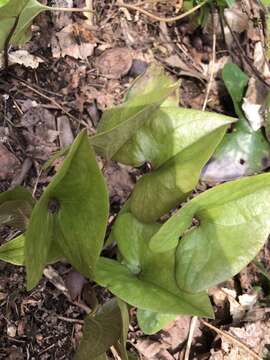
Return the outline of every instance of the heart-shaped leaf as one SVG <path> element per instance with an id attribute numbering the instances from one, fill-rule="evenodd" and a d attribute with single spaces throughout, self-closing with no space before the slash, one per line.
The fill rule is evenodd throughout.
<path id="1" fill-rule="evenodd" d="M 34 208 L 26 235 L 25 254 L 28 288 L 34 287 L 40 279 L 44 267 L 48 260 L 48 255 L 55 247 L 60 248 L 63 255 L 78 271 L 88 277 L 93 277 L 96 262 L 102 248 L 103 244 L 108 215 L 108 195 L 105 183 L 95 158 L 95 155 L 90 145 L 86 132 L 84 130 L 76 139 L 64 161 L 62 167 L 47 188 Z"/>
<path id="2" fill-rule="evenodd" d="M 129 92 L 126 102 L 121 106 L 106 113 L 101 124 L 102 131 L 108 130 L 105 126 L 114 122 L 118 124 L 120 121 L 123 128 L 120 135 L 114 134 L 113 147 L 118 138 L 121 143 L 117 145 L 118 149 L 111 152 L 111 145 L 105 141 L 102 146 L 104 156 L 106 151 L 113 155 L 114 160 L 130 165 L 139 166 L 148 161 L 155 171 L 143 176 L 136 185 L 131 197 L 130 204 L 131 211 L 141 222 L 153 222 L 184 200 L 197 183 L 202 169 L 211 156 L 222 139 L 228 127 L 235 119 L 218 114 L 180 108 L 175 105 L 178 101 L 168 98 L 172 93 L 172 82 L 159 67 L 149 67 L 146 73 L 137 80 Z M 149 104 L 153 98 L 157 99 L 155 111 L 147 112 L 147 107 L 143 107 L 146 112 L 139 112 L 134 104 L 141 102 Z M 143 115 L 139 119 L 139 126 L 134 126 L 133 113 Z M 166 92 L 167 99 L 161 104 L 161 100 Z M 98 135 L 90 140 L 95 144 Z M 132 126 L 129 132 L 128 125 Z M 128 129 L 125 137 L 125 128 Z"/>
<path id="3" fill-rule="evenodd" d="M 155 170 L 145 175 L 139 180 L 134 189 L 130 199 L 130 208 L 132 212 L 140 221 L 147 222 L 153 222 L 186 199 L 189 194 L 197 184 L 203 167 L 211 156 L 224 135 L 228 126 L 233 120 L 227 117 L 223 117 L 215 114 L 206 114 L 199 112 L 194 113 L 196 121 L 190 121 L 193 111 L 189 112 L 184 109 L 173 109 L 172 114 L 173 118 L 179 120 L 178 126 L 181 129 L 175 137 L 167 141 L 167 148 L 179 148 L 181 143 L 182 149 Z M 157 143 L 152 149 L 160 149 L 162 146 Z M 194 133 L 202 135 L 195 138 Z M 159 125 L 164 124 L 164 121 L 160 121 Z M 154 130 L 151 137 L 154 137 Z M 180 123 L 184 124 L 181 128 Z M 164 136 L 163 142 L 166 141 Z"/>
<path id="4" fill-rule="evenodd" d="M 113 299 L 108 302 L 104 304 L 98 312 L 94 315 L 89 314 L 85 321 L 83 331 L 83 337 L 80 344 L 79 349 L 75 357 L 76 360 L 90 360 L 99 358 L 99 356 L 104 357 L 104 353 L 113 345 L 118 341 L 121 336 L 122 328 L 122 318 L 120 309 L 118 303 L 116 299 Z"/>
<path id="5" fill-rule="evenodd" d="M 229 93 L 234 103 L 235 111 L 239 118 L 239 122 L 235 126 L 232 132 L 226 135 L 214 154 L 213 157 L 205 167 L 202 173 L 202 180 L 212 183 L 231 180 L 242 176 L 251 175 L 261 171 L 269 167 L 270 161 L 270 146 L 265 138 L 262 129 L 255 131 L 250 127 L 242 112 L 241 105 L 245 90 L 248 83 L 248 78 L 246 74 L 241 71 L 237 65 L 233 64 L 226 64 L 223 70 L 223 79 Z"/>
<path id="6" fill-rule="evenodd" d="M 175 279 L 175 269 L 174 250 L 162 254 L 162 256 L 151 251 L 147 245 L 152 235 L 159 229 L 160 225 L 156 224 L 142 224 L 133 216 L 129 213 L 125 213 L 117 218 L 113 228 L 113 232 L 123 259 L 122 264 L 110 259 L 100 258 L 97 265 L 96 280 L 100 285 L 108 287 L 111 292 L 128 303 L 139 308 L 159 312 L 171 314 L 189 314 L 212 317 L 212 309 L 208 297 L 206 293 L 196 294 L 188 294 L 180 290 L 177 285 Z"/>
<path id="7" fill-rule="evenodd" d="M 168 220 L 152 238 L 150 242 L 150 248 L 157 252 L 163 252 L 175 248 L 175 275 L 178 286 L 185 291 L 194 292 L 202 291 L 235 275 L 249 263 L 256 255 L 268 237 L 270 230 L 270 174 L 264 174 L 225 183 L 203 193 L 193 199 Z M 192 226 L 194 217 L 197 224 Z"/>

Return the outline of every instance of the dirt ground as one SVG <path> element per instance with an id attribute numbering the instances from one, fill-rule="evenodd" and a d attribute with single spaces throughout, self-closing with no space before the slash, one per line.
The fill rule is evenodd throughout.
<path id="1" fill-rule="evenodd" d="M 53 172 L 43 170 L 42 166 L 53 152 L 70 144 L 81 129 L 86 127 L 90 133 L 94 133 L 102 113 L 105 109 L 121 102 L 132 81 L 154 62 L 161 64 L 170 74 L 181 81 L 180 98 L 181 106 L 235 115 L 231 101 L 221 80 L 220 71 L 226 62 L 232 61 L 242 67 L 248 75 L 257 78 L 255 63 L 254 44 L 263 40 L 261 30 L 249 21 L 251 14 L 262 14 L 251 0 L 239 3 L 231 15 L 237 25 L 233 32 L 238 41 L 232 38 L 225 43 L 217 12 L 210 16 L 203 28 L 198 27 L 198 15 L 168 23 L 157 21 L 143 14 L 124 7 L 114 6 L 114 1 L 92 0 L 94 14 L 48 13 L 41 14 L 35 21 L 32 40 L 22 47 L 28 53 L 22 61 L 23 65 L 16 64 L 0 74 L 0 190 L 4 191 L 15 185 L 25 185 L 37 198 L 53 176 Z M 192 342 L 189 351 L 189 359 L 255 359 L 251 349 L 265 359 L 270 358 L 270 321 L 270 280 L 256 264 L 252 263 L 236 277 L 209 291 L 217 318 L 210 323 L 223 333 L 218 332 L 201 320 L 188 317 L 179 317 L 165 329 L 153 336 L 144 336 L 134 319 L 135 309 L 130 310 L 132 321 L 130 327 L 128 346 L 140 359 L 184 359 L 189 338 Z M 0 262 L 0 359 L 16 360 L 27 359 L 72 359 L 82 335 L 83 319 L 90 304 L 89 285 L 84 279 L 77 279 L 78 288 L 74 288 L 69 282 L 74 273 L 68 264 L 58 263 L 50 267 L 37 288 L 29 292 L 25 291 L 25 269 Z M 129 195 L 139 174 L 145 172 L 145 167 L 137 170 L 111 162 L 105 164 L 103 170 L 109 184 L 112 221 Z M 175 16 L 181 12 L 181 0 L 166 1 L 147 1 L 145 6 L 148 11 L 163 17 Z M 64 0 L 52 2 L 44 0 L 43 4 L 71 7 L 85 7 L 85 0 Z M 268 242 L 257 258 L 266 271 L 270 271 L 270 246 Z M 0 244 L 15 234 L 6 227 L 1 233 Z M 110 295 L 100 289 L 97 293 L 105 298 Z M 59 165 L 56 161 L 54 167 L 55 172 Z M 251 8 L 244 7 L 247 3 L 252 4 Z"/>

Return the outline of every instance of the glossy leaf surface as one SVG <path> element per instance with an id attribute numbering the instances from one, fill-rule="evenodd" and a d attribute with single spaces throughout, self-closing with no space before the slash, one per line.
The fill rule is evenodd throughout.
<path id="1" fill-rule="evenodd" d="M 92 277 L 94 272 L 96 262 L 102 248 L 108 215 L 108 195 L 104 180 L 97 163 L 86 133 L 82 132 L 76 139 L 64 161 L 60 170 L 46 189 L 33 211 L 26 235 L 26 248 L 25 252 L 27 273 L 28 287 L 31 288 L 36 285 L 41 276 L 43 268 L 48 260 L 48 255 L 56 246 L 60 248 L 63 256 L 80 272 L 88 277 Z"/>
<path id="2" fill-rule="evenodd" d="M 212 309 L 208 297 L 206 293 L 196 294 L 188 294 L 180 290 L 176 283 L 174 269 L 175 265 L 174 256 L 174 250 L 162 254 L 162 256 L 151 251 L 147 245 L 152 235 L 159 229 L 160 225 L 154 224 L 141 224 L 135 217 L 127 212 L 118 218 L 113 228 L 114 237 L 117 242 L 119 250 L 123 259 L 121 264 L 113 260 L 104 258 L 100 258 L 97 266 L 96 281 L 103 286 L 107 286 L 111 292 L 126 302 L 139 308 L 159 312 L 174 314 L 191 314 L 212 317 Z"/>
<path id="3" fill-rule="evenodd" d="M 128 94 L 127 101 L 121 106 L 112 110 L 118 114 L 107 112 L 101 124 L 101 129 L 111 122 L 121 122 L 123 128 L 120 135 L 110 133 L 114 138 L 114 146 L 120 136 L 121 145 L 114 154 L 113 159 L 128 165 L 139 166 L 147 162 L 153 167 L 154 171 L 142 177 L 136 185 L 131 197 L 130 206 L 132 213 L 142 222 L 154 222 L 161 216 L 183 201 L 196 185 L 203 167 L 210 158 L 223 137 L 228 127 L 235 119 L 218 114 L 180 108 L 176 106 L 178 102 L 177 97 L 167 91 L 172 85 L 170 78 L 165 75 L 159 67 L 154 66 L 149 68 L 145 74 L 137 79 Z M 142 113 L 142 121 L 138 127 L 132 125 L 132 132 L 128 132 L 127 124 L 134 123 L 128 117 L 130 112 L 137 111 L 132 104 L 139 101 L 149 102 L 152 98 L 159 99 L 159 106 L 151 113 Z M 110 144 L 106 142 L 102 145 L 104 151 L 110 152 Z M 163 99 L 162 106 L 160 102 L 161 94 Z M 124 133 L 127 126 L 127 137 Z M 166 91 L 167 99 L 163 98 Z M 95 142 L 96 137 L 91 139 Z"/>
<path id="4" fill-rule="evenodd" d="M 267 141 L 262 130 L 253 131 L 245 118 L 241 108 L 242 101 L 248 81 L 247 75 L 241 71 L 237 65 L 233 64 L 226 64 L 223 70 L 223 79 L 229 93 L 234 103 L 235 111 L 239 118 L 239 122 L 235 126 L 232 132 L 226 135 L 214 154 L 213 157 L 203 170 L 202 175 L 202 180 L 212 183 L 231 180 L 240 177 L 257 173 L 269 167 L 270 161 L 270 146 Z"/>
<path id="5" fill-rule="evenodd" d="M 122 327 L 122 321 L 121 312 L 116 299 L 112 299 L 103 305 L 100 310 L 96 315 L 89 315 L 85 320 L 83 331 L 83 337 L 80 344 L 78 352 L 75 357 L 76 360 L 88 360 L 95 359 L 100 356 L 105 356 L 104 353 L 113 345 L 117 342 L 121 335 Z"/>
<path id="6" fill-rule="evenodd" d="M 98 127 L 96 136 L 91 137 L 91 143 L 98 154 L 111 159 L 121 148 L 160 106 L 166 99 L 170 95 L 178 88 L 179 84 L 175 82 L 169 77 L 166 76 L 161 68 L 152 65 L 147 71 L 143 78 L 147 81 L 148 76 L 151 76 L 151 84 L 145 84 L 145 87 L 139 95 L 136 91 L 136 95 L 128 97 L 126 101 L 120 106 L 110 109 L 104 113 Z"/>
<path id="7" fill-rule="evenodd" d="M 175 275 L 178 286 L 185 291 L 193 292 L 202 291 L 235 275 L 249 263 L 256 255 L 266 240 L 270 231 L 270 174 L 264 174 L 225 183 L 203 193 L 193 199 L 168 220 L 152 238 L 150 242 L 150 248 L 154 251 L 159 252 L 168 251 L 168 249 L 175 249 L 176 262 Z M 192 226 L 192 218 L 196 218 L 198 225 Z"/>
<path id="8" fill-rule="evenodd" d="M 130 208 L 133 214 L 142 222 L 153 222 L 186 199 L 187 197 L 197 184 L 203 167 L 209 159 L 226 132 L 227 127 L 231 120 L 225 119 L 225 121 L 218 119 L 216 124 L 217 128 L 213 131 L 198 140 L 173 157 L 156 170 L 144 175 L 137 183 L 130 198 Z M 203 125 L 208 121 L 205 119 L 201 119 L 197 125 L 202 129 L 206 130 L 207 126 Z M 191 134 L 193 129 L 189 129 Z"/>

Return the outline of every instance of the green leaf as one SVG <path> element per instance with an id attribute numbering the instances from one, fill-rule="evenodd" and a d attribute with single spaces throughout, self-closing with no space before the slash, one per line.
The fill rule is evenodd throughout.
<path id="1" fill-rule="evenodd" d="M 234 103 L 235 111 L 239 117 L 239 121 L 235 126 L 232 132 L 226 135 L 214 154 L 213 157 L 203 170 L 202 175 L 202 180 L 209 182 L 218 182 L 231 180 L 242 176 L 251 175 L 261 171 L 269 167 L 270 161 L 270 146 L 265 138 L 262 129 L 255 131 L 250 127 L 242 112 L 241 105 L 245 90 L 248 83 L 248 78 L 246 74 L 241 71 L 237 65 L 233 64 L 226 64 L 223 70 L 223 80 Z"/>
<path id="2" fill-rule="evenodd" d="M 95 359 L 100 355 L 104 356 L 104 353 L 113 345 L 117 342 L 121 335 L 122 325 L 122 321 L 121 312 L 116 299 L 113 299 L 103 305 L 100 310 L 96 315 L 89 315 L 85 320 L 83 331 L 83 337 L 80 344 L 78 352 L 75 357 L 75 360 L 88 360 Z"/>
<path id="3" fill-rule="evenodd" d="M 159 252 L 166 251 L 174 246 L 176 259 L 175 275 L 178 286 L 185 291 L 194 292 L 202 291 L 223 281 L 235 275 L 249 263 L 256 255 L 266 240 L 270 231 L 270 174 L 263 174 L 229 182 L 218 186 L 201 194 L 192 200 L 168 220 L 152 238 L 150 242 L 150 248 L 154 251 Z M 198 225 L 191 226 L 193 217 L 197 220 Z"/>
<path id="4" fill-rule="evenodd" d="M 222 139 L 232 118 L 224 118 L 213 115 L 204 118 L 202 113 L 200 113 L 200 122 L 195 121 L 190 127 L 185 127 L 187 132 L 183 131 L 178 138 L 174 138 L 175 143 L 179 143 L 183 144 L 182 139 L 189 134 L 189 141 L 190 145 L 185 147 L 174 156 L 156 170 L 143 176 L 136 185 L 130 199 L 130 208 L 133 214 L 142 222 L 153 222 L 186 199 L 189 194 L 197 184 L 203 167 L 210 158 L 219 143 Z M 201 130 L 201 137 L 196 141 L 192 143 L 192 135 L 195 127 Z M 174 146 L 173 140 L 170 146 Z M 198 115 L 195 119 L 198 120 Z"/>
<path id="5" fill-rule="evenodd" d="M 91 137 L 91 143 L 98 154 L 111 159 L 119 150 L 136 132 L 146 121 L 152 114 L 166 99 L 170 95 L 178 88 L 179 84 L 174 82 L 171 78 L 165 75 L 162 68 L 155 66 L 150 66 L 144 75 L 144 80 L 151 76 L 151 84 L 145 84 L 145 88 L 139 93 L 135 92 L 134 96 L 129 96 L 124 104 L 109 110 L 104 113 L 100 122 L 95 136 Z"/>
<path id="6" fill-rule="evenodd" d="M 10 263 L 16 265 L 24 265 L 24 237 L 25 236 L 21 235 L 14 239 L 7 242 L 0 246 L 0 260 L 2 260 Z"/>
<path id="7" fill-rule="evenodd" d="M 0 246 L 0 259 L 15 265 L 25 265 L 25 257 L 24 253 L 25 243 L 25 235 L 23 234 L 7 242 Z M 55 247 L 49 249 L 48 259 L 47 260 L 47 264 L 54 263 L 64 258 L 57 244 L 53 246 Z"/>
<path id="8" fill-rule="evenodd" d="M 116 239 L 121 256 L 123 257 L 122 264 L 110 259 L 100 258 L 97 265 L 96 280 L 100 285 L 108 287 L 111 292 L 128 303 L 139 308 L 159 312 L 171 314 L 189 314 L 212 317 L 212 308 L 206 293 L 196 294 L 188 294 L 180 290 L 176 283 L 174 269 L 175 265 L 174 256 L 174 251 L 169 251 L 161 256 L 151 251 L 147 245 L 152 235 L 159 229 L 160 225 L 156 224 L 142 224 L 128 212 L 117 218 L 113 228 L 114 238 Z"/>
<path id="9" fill-rule="evenodd" d="M 47 188 L 34 208 L 26 235 L 26 246 L 25 251 L 28 289 L 34 287 L 40 279 L 44 267 L 48 260 L 48 254 L 54 250 L 55 246 L 61 249 L 62 255 L 80 272 L 88 277 L 93 277 L 96 262 L 102 248 L 103 244 L 108 215 L 108 195 L 105 183 L 88 140 L 87 134 L 84 130 L 77 137 L 63 163 L 61 168 Z"/>
<path id="10" fill-rule="evenodd" d="M 147 310 L 138 309 L 137 312 L 137 317 L 138 323 L 140 327 L 144 334 L 150 335 L 156 333 L 162 329 L 168 324 L 176 318 L 176 314 L 166 314 L 154 312 Z"/>
<path id="11" fill-rule="evenodd" d="M 17 18 L 17 23 L 12 36 L 9 43 L 13 45 L 21 45 L 30 39 L 31 35 L 31 26 L 35 17 L 42 12 L 49 9 L 35 0 L 13 0 L 8 2 L 1 8 L 0 19 L 0 51 L 3 50 L 6 40 L 12 31 Z"/>
<path id="12" fill-rule="evenodd" d="M 7 4 L 10 0 L 0 0 L 0 7 L 2 7 Z"/>
<path id="13" fill-rule="evenodd" d="M 18 23 L 16 27 L 16 30 L 13 35 L 10 42 L 13 45 L 21 45 L 27 42 L 31 37 L 31 26 L 35 17 L 41 13 L 42 12 L 48 10 L 48 8 L 37 1 L 35 0 L 29 0 L 24 8 L 20 14 Z"/>
<path id="14" fill-rule="evenodd" d="M 27 225 L 34 205 L 34 201 L 31 194 L 27 189 L 21 187 L 17 187 L 13 189 L 0 194 L 0 226 L 7 225 L 15 228 L 20 230 L 24 230 Z"/>

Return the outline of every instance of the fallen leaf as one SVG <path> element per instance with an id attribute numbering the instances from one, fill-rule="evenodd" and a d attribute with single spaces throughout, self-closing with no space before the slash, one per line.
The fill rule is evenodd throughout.
<path id="1" fill-rule="evenodd" d="M 264 358 L 267 354 L 267 346 L 270 342 L 270 324 L 269 320 L 265 322 L 259 321 L 254 323 L 250 323 L 246 324 L 242 327 L 231 327 L 228 332 L 235 338 L 245 344 L 254 351 Z M 234 342 L 221 337 L 222 342 L 221 346 L 221 350 L 216 352 L 212 351 L 212 354 L 209 360 L 250 360 L 254 360 L 254 357 L 241 347 Z"/>
<path id="2" fill-rule="evenodd" d="M 19 64 L 17 65 L 22 65 L 29 68 L 36 69 L 39 67 L 39 64 L 45 62 L 39 57 L 31 54 L 26 50 L 17 50 L 9 53 L 9 59 L 8 57 L 9 63 L 10 65 Z M 3 54 L 0 54 L 0 69 L 3 68 L 4 64 L 4 58 Z"/>
<path id="3" fill-rule="evenodd" d="M 56 33 L 52 40 L 51 44 L 52 48 L 52 53 L 54 58 L 58 58 L 68 56 L 72 57 L 76 59 L 86 59 L 93 54 L 93 52 L 96 46 L 96 42 L 94 37 L 91 31 L 82 25 L 76 24 L 69 24 L 60 31 Z"/>

